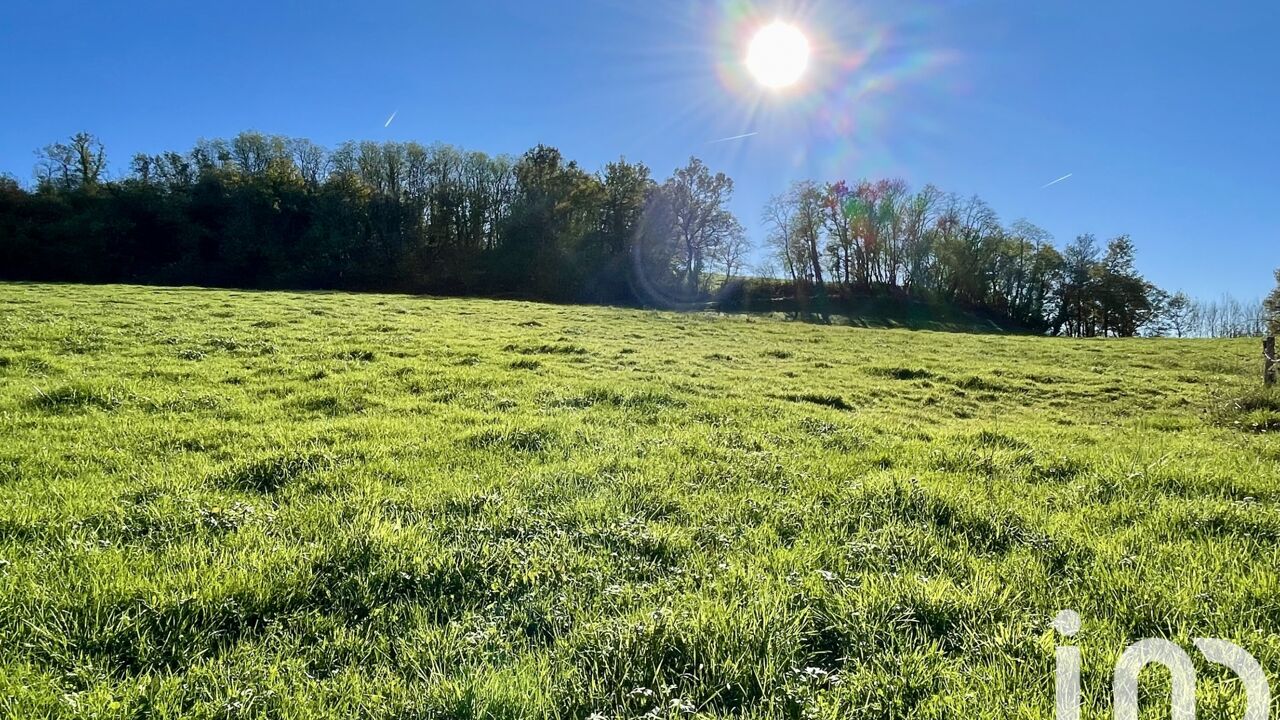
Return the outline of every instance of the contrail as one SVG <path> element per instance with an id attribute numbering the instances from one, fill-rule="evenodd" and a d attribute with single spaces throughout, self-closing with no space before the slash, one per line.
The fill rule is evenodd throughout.
<path id="1" fill-rule="evenodd" d="M 399 110 L 395 110 L 390 116 L 384 124 L 384 128 L 389 127 L 392 122 L 395 118 Z"/>
<path id="2" fill-rule="evenodd" d="M 1073 177 L 1073 173 L 1069 173 L 1043 186 L 1041 189 L 1046 189 L 1050 187 L 1065 181 Z"/>
<path id="3" fill-rule="evenodd" d="M 752 132 L 743 134 L 711 141 L 707 144 L 715 144 L 733 141 L 747 138 L 755 136 L 759 134 L 759 132 Z"/>

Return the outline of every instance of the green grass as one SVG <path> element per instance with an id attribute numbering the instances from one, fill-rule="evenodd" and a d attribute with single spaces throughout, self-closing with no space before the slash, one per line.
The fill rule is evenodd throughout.
<path id="1" fill-rule="evenodd" d="M 1124 645 L 1142 637 L 1222 637 L 1242 644 L 1273 674 L 1280 665 L 1280 447 L 1268 432 L 1280 428 L 1280 399 L 1256 389 L 1256 341 L 1093 341 L 814 326 L 768 319 L 398 296 L 269 293 L 0 284 L 0 712 L 12 718 L 265 718 L 604 717 L 1052 718 L 1055 643 L 1048 620 L 1065 607 L 1082 613 L 1087 717 L 1108 717 L 1111 668 Z M 1240 717 L 1244 698 L 1226 672 L 1198 660 L 1203 717 Z"/>

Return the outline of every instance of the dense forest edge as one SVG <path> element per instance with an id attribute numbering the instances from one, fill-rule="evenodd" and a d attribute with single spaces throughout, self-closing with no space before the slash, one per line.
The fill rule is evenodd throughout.
<path id="1" fill-rule="evenodd" d="M 695 158 L 659 182 L 645 164 L 619 159 L 593 174 L 543 144 L 516 158 L 411 142 L 347 142 L 331 151 L 308 140 L 244 132 L 229 140 L 201 140 L 189 151 L 134 155 L 124 176 L 109 178 L 106 149 L 86 132 L 38 150 L 34 184 L 28 188 L 11 177 L 0 177 L 0 279 L 17 280 L 425 293 L 735 312 L 782 312 L 866 324 L 979 328 L 1071 336 L 1198 335 L 1262 335 L 1280 314 L 1280 288 L 1264 301 L 1243 303 L 1229 298 L 1206 303 L 1160 289 L 1137 272 L 1135 245 L 1126 235 L 1102 243 L 1085 233 L 1060 249 L 1048 233 L 1024 219 L 1005 225 L 981 198 L 961 198 L 930 186 L 914 191 L 902 180 L 797 182 L 762 209 L 767 257 L 751 247 L 743 223 L 727 209 L 734 181 Z"/>

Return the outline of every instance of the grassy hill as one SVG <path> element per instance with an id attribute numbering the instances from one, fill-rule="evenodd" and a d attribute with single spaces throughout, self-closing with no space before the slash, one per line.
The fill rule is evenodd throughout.
<path id="1" fill-rule="evenodd" d="M 1145 637 L 1234 639 L 1274 671 L 1280 664 L 1280 451 L 1266 430 L 1280 428 L 1280 401 L 1249 389 L 1259 373 L 1255 341 L 1094 341 L 826 327 L 755 318 L 376 295 L 262 293 L 99 286 L 0 285 L 0 709 L 6 717 L 180 718 L 678 717 L 965 718 L 1052 717 L 1055 644 L 1083 647 L 1088 718 L 1108 710 L 1112 665 L 1125 644 Z M 1241 716 L 1244 699 L 1225 671 L 1201 664 L 1200 704 L 1205 717 Z M 1063 608 L 1081 612 L 1084 630 L 1070 642 L 1049 631 L 1048 620 Z"/>
<path id="2" fill-rule="evenodd" d="M 785 301 L 752 310 L 755 315 L 785 320 L 801 317 L 807 321 L 835 326 L 866 328 L 1014 334 L 1032 334 L 1029 330 L 1004 317 L 998 317 L 975 310 L 969 310 L 944 303 L 934 303 L 908 298 L 877 296 L 851 299 L 841 302 L 833 302 L 825 315 L 810 311 L 800 312 L 794 308 L 795 302 Z M 773 310 L 776 305 L 793 307 L 789 310 Z"/>

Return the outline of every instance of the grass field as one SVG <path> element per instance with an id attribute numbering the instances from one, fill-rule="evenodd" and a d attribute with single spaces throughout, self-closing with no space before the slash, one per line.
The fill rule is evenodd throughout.
<path id="1" fill-rule="evenodd" d="M 0 284 L 0 713 L 9 718 L 280 718 L 589 717 L 1052 718 L 1055 645 L 1083 647 L 1086 717 L 1109 717 L 1111 669 L 1124 645 L 1143 637 L 1223 637 L 1246 647 L 1273 674 L 1280 671 L 1280 450 L 1280 399 L 1258 392 L 1257 341 L 1093 341 L 825 327 L 764 319 L 420 297 Z M 1198 660 L 1202 717 L 1240 717 L 1245 702 L 1227 672 Z M 1083 631 L 1069 642 L 1048 629 L 1051 616 L 1070 607 L 1084 616 Z"/>

